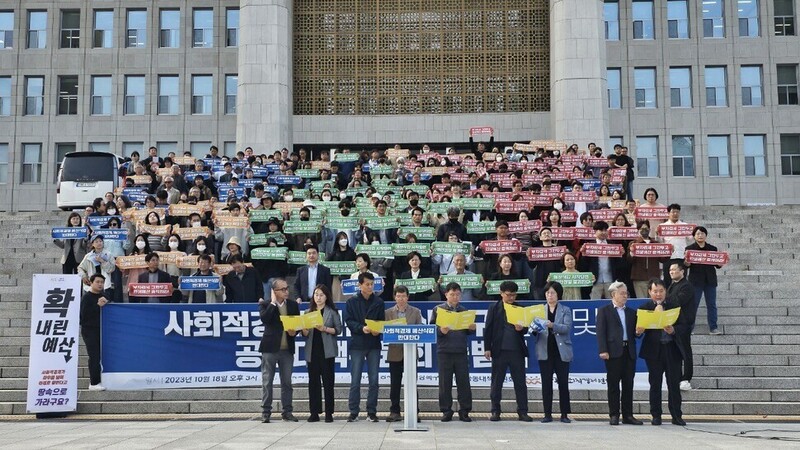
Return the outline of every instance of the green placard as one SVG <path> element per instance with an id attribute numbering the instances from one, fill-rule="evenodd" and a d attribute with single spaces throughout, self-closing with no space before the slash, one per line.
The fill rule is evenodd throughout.
<path id="1" fill-rule="evenodd" d="M 404 226 L 410 226 L 412 223 L 412 213 L 396 213 L 400 218 L 400 224 Z M 429 223 L 428 215 L 423 213 L 423 217 L 421 223 L 424 225 L 428 225 Z"/>
<path id="2" fill-rule="evenodd" d="M 329 268 L 332 275 L 346 275 L 348 276 L 357 271 L 355 261 L 327 261 L 321 264 Z"/>
<path id="3" fill-rule="evenodd" d="M 455 282 L 459 284 L 462 289 L 475 289 L 483 287 L 482 279 L 481 275 L 477 274 L 470 274 L 458 275 L 454 274 L 452 275 L 442 275 L 442 280 L 440 284 L 443 288 L 451 282 Z"/>
<path id="4" fill-rule="evenodd" d="M 320 169 L 299 169 L 295 171 L 295 175 L 307 179 L 315 179 L 320 178 Z"/>
<path id="5" fill-rule="evenodd" d="M 493 210 L 495 206 L 495 199 L 491 198 L 462 198 L 461 201 L 462 208 L 466 210 Z"/>
<path id="6" fill-rule="evenodd" d="M 314 233 L 320 232 L 321 226 L 321 222 L 318 220 L 301 221 L 297 220 L 291 220 L 284 223 L 284 234 L 291 234 Z"/>
<path id="7" fill-rule="evenodd" d="M 344 162 L 351 162 L 358 161 L 360 157 L 360 153 L 335 153 L 334 158 L 335 161 Z"/>
<path id="8" fill-rule="evenodd" d="M 327 217 L 325 226 L 330 229 L 339 230 L 358 230 L 360 227 L 359 222 L 359 218 L 355 217 L 351 217 L 333 216 L 333 217 Z"/>
<path id="9" fill-rule="evenodd" d="M 390 258 L 394 256 L 392 244 L 358 244 L 355 249 L 356 253 L 365 253 L 372 258 Z"/>
<path id="10" fill-rule="evenodd" d="M 370 205 L 362 205 L 355 208 L 356 216 L 360 218 L 377 217 L 377 210 Z M 351 209 L 351 214 L 353 212 Z"/>
<path id="11" fill-rule="evenodd" d="M 338 202 L 334 201 L 327 201 L 311 199 L 310 201 L 312 206 L 317 209 L 329 211 L 333 210 L 338 212 L 340 208 L 339 207 Z"/>
<path id="12" fill-rule="evenodd" d="M 282 214 L 280 210 L 275 209 L 273 210 L 250 210 L 249 214 L 249 218 L 251 222 L 266 222 L 270 220 L 268 219 L 275 218 L 282 219 Z"/>
<path id="13" fill-rule="evenodd" d="M 432 278 L 419 278 L 417 279 L 399 279 L 394 282 L 396 286 L 400 285 L 405 286 L 408 288 L 410 294 L 419 293 L 434 290 L 436 286 L 436 281 Z"/>
<path id="14" fill-rule="evenodd" d="M 381 217 L 376 216 L 372 217 L 366 217 L 366 226 L 374 230 L 383 230 L 395 228 L 399 228 L 399 216 L 385 216 Z"/>
<path id="15" fill-rule="evenodd" d="M 487 294 L 492 295 L 496 295 L 500 294 L 500 285 L 505 281 L 511 281 L 516 283 L 518 287 L 517 294 L 526 294 L 530 293 L 530 281 L 526 279 L 514 279 L 512 280 L 495 280 L 487 281 L 486 286 Z"/>
<path id="16" fill-rule="evenodd" d="M 371 168 L 370 170 L 370 174 L 373 175 L 391 175 L 394 171 L 393 167 L 391 165 L 387 165 L 383 164 L 384 165 L 379 165 Z"/>
<path id="17" fill-rule="evenodd" d="M 495 221 L 482 221 L 478 222 L 470 221 L 467 224 L 467 234 L 486 234 L 495 233 Z"/>
<path id="18" fill-rule="evenodd" d="M 418 185 L 412 185 L 407 185 L 402 188 L 416 192 L 421 195 L 425 195 L 430 189 L 427 185 L 422 184 Z"/>
<path id="19" fill-rule="evenodd" d="M 404 256 L 409 254 L 410 252 L 415 251 L 419 253 L 424 257 L 430 256 L 430 244 L 426 243 L 397 243 L 392 245 L 394 253 L 394 256 Z"/>
<path id="20" fill-rule="evenodd" d="M 465 255 L 469 255 L 470 253 L 471 243 L 465 242 L 443 242 L 437 241 L 432 243 L 431 247 L 432 251 L 432 254 L 447 255 L 454 255 L 458 253 L 461 253 Z"/>
<path id="21" fill-rule="evenodd" d="M 278 260 L 283 261 L 287 259 L 287 255 L 288 249 L 285 247 L 260 247 L 251 249 L 251 259 L 256 260 Z"/>
<path id="22" fill-rule="evenodd" d="M 460 208 L 459 203 L 447 202 L 435 202 L 429 204 L 427 210 L 428 212 L 432 213 L 445 215 L 448 209 L 452 207 Z"/>
<path id="23" fill-rule="evenodd" d="M 310 197 L 310 191 L 307 189 L 292 188 L 292 192 L 293 194 L 295 199 L 299 199 L 304 200 Z"/>
<path id="24" fill-rule="evenodd" d="M 327 210 L 320 208 L 310 208 L 310 216 L 311 220 L 320 220 L 327 214 Z M 300 221 L 300 210 L 298 207 L 297 209 L 293 209 L 290 216 L 290 220 L 296 221 Z"/>
<path id="25" fill-rule="evenodd" d="M 406 238 L 407 234 L 412 233 L 416 236 L 418 241 L 431 241 L 435 240 L 435 229 L 432 227 L 421 227 L 405 226 L 398 229 L 398 234 L 399 238 L 404 239 Z"/>
<path id="26" fill-rule="evenodd" d="M 300 265 L 307 265 L 306 252 L 300 251 L 288 251 L 287 261 L 289 264 Z M 320 252 L 319 257 L 319 262 L 321 263 L 325 262 L 325 254 Z"/>
<path id="27" fill-rule="evenodd" d="M 336 183 L 332 180 L 316 180 L 306 184 L 310 187 L 313 192 L 321 191 L 325 189 L 331 189 L 332 193 L 338 192 Z"/>
<path id="28" fill-rule="evenodd" d="M 594 275 L 590 272 L 568 272 L 554 273 L 556 272 L 549 274 L 549 281 L 558 282 L 564 287 L 586 287 L 593 286 L 594 282 Z"/>
<path id="29" fill-rule="evenodd" d="M 346 189 L 345 191 L 348 197 L 355 197 L 356 194 L 364 194 L 368 188 L 369 187 L 363 186 L 361 187 L 351 187 Z"/>

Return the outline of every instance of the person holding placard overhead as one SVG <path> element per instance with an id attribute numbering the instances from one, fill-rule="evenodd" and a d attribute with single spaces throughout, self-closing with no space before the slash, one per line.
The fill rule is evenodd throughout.
<path id="1" fill-rule="evenodd" d="M 262 358 L 261 370 L 262 374 L 262 423 L 269 423 L 272 410 L 273 390 L 273 382 L 277 365 L 280 371 L 282 417 L 284 421 L 298 422 L 293 413 L 292 401 L 293 389 L 291 379 L 294 359 L 296 330 L 284 330 L 283 324 L 279 317 L 288 315 L 295 316 L 300 315 L 298 303 L 287 301 L 289 296 L 288 283 L 283 279 L 278 278 L 272 281 L 272 297 L 270 301 L 259 300 L 259 315 L 264 326 L 264 330 L 259 347 Z"/>
<path id="2" fill-rule="evenodd" d="M 308 365 L 309 381 L 308 387 L 309 393 L 310 416 L 307 422 L 319 422 L 319 415 L 322 411 L 322 390 L 324 386 L 325 405 L 324 410 L 326 423 L 333 422 L 335 370 L 335 358 L 338 353 L 338 346 L 337 337 L 342 331 L 342 321 L 333 301 L 330 289 L 325 285 L 319 284 L 314 289 L 308 312 L 319 311 L 323 318 L 323 323 L 312 329 L 303 329 L 302 334 L 308 337 L 306 344 L 305 358 Z"/>
<path id="3" fill-rule="evenodd" d="M 525 359 L 529 353 L 524 337 L 528 330 L 528 324 L 512 324 L 508 322 L 505 310 L 505 305 L 517 306 L 516 299 L 518 287 L 515 282 L 507 280 L 500 284 L 501 301 L 498 301 L 488 309 L 486 319 L 484 331 L 484 354 L 486 359 L 492 361 L 491 390 L 491 421 L 500 421 L 502 390 L 506 372 L 510 371 L 514 387 L 517 406 L 518 420 L 529 423 L 533 420 L 528 414 L 527 387 L 525 383 Z"/>
<path id="4" fill-rule="evenodd" d="M 403 420 L 400 414 L 400 394 L 404 369 L 404 357 L 402 344 L 391 344 L 388 346 L 387 361 L 389 362 L 390 376 L 390 414 L 386 421 L 389 422 L 398 422 Z M 409 289 L 401 284 L 394 287 L 394 294 L 395 306 L 385 310 L 386 321 L 405 318 L 407 324 L 412 325 L 422 324 L 422 317 L 419 309 L 408 304 L 409 298 Z"/>
<path id="5" fill-rule="evenodd" d="M 564 289 L 559 282 L 549 282 L 545 285 L 544 292 L 547 303 L 547 319 L 535 319 L 530 328 L 532 333 L 536 338 L 536 351 L 541 375 L 544 416 L 541 422 L 546 423 L 552 422 L 553 380 L 553 373 L 557 376 L 561 417 L 560 421 L 564 423 L 571 423 L 568 415 L 571 411 L 569 389 L 569 365 L 573 358 L 573 351 L 571 339 L 572 319 L 572 312 L 570 308 L 559 303 L 563 295 Z"/>
<path id="6" fill-rule="evenodd" d="M 662 380 L 666 374 L 668 394 L 668 405 L 673 424 L 683 426 L 687 423 L 682 419 L 680 382 L 681 374 L 681 353 L 676 343 L 675 336 L 675 330 L 671 324 L 661 329 L 647 329 L 637 326 L 636 333 L 638 337 L 644 334 L 643 342 L 639 354 L 641 358 L 645 360 L 648 368 L 650 389 L 649 394 L 650 411 L 652 416 L 651 425 L 662 425 Z M 666 289 L 662 280 L 653 277 L 648 284 L 648 295 L 652 301 L 641 305 L 639 311 L 664 311 L 679 307 L 666 300 Z"/>
<path id="7" fill-rule="evenodd" d="M 87 238 L 81 238 L 79 239 L 53 239 L 55 245 L 63 250 L 61 260 L 63 274 L 76 274 L 78 266 L 82 261 L 86 254 Z M 78 228 L 83 227 L 81 215 L 73 211 L 68 218 L 66 227 L 73 227 Z"/>

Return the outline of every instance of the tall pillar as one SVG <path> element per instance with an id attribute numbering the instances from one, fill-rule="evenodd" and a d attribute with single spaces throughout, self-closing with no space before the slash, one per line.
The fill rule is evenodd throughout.
<path id="1" fill-rule="evenodd" d="M 293 110 L 292 87 L 292 37 L 293 15 L 292 0 L 241 0 L 238 61 L 237 124 L 237 149 L 252 146 L 257 153 L 270 153 L 283 147 L 292 148 L 292 122 Z"/>
<path id="2" fill-rule="evenodd" d="M 551 126 L 553 139 L 569 143 L 576 143 L 583 149 L 591 141 L 604 148 L 609 135 L 607 100 L 606 53 L 601 0 L 550 0 L 550 64 L 551 86 Z"/>

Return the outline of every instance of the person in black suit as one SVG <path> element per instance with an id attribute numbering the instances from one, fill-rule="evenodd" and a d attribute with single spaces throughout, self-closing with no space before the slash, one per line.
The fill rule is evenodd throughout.
<path id="1" fill-rule="evenodd" d="M 596 326 L 596 335 L 598 343 L 599 357 L 605 362 L 607 373 L 607 384 L 610 425 L 619 425 L 620 411 L 620 381 L 622 385 L 621 399 L 622 423 L 642 426 L 642 422 L 633 416 L 633 384 L 635 372 L 636 354 L 635 336 L 636 318 L 636 312 L 625 306 L 628 298 L 628 292 L 625 283 L 616 281 L 610 285 L 609 290 L 612 302 L 597 311 Z"/>
<path id="2" fill-rule="evenodd" d="M 610 285 L 616 280 L 622 279 L 624 275 L 624 268 L 625 260 L 621 257 L 616 258 L 612 257 L 597 257 L 581 256 L 579 259 L 579 267 L 582 272 L 590 272 L 595 276 L 595 281 L 590 293 L 590 299 L 601 299 L 606 292 L 610 291 Z M 609 226 L 607 222 L 603 221 L 594 222 L 593 228 L 596 238 L 594 243 L 603 244 L 608 244 L 607 238 Z"/>
<path id="3" fill-rule="evenodd" d="M 160 262 L 158 254 L 154 251 L 144 256 L 148 266 L 147 271 L 140 274 L 137 281 L 142 284 L 151 283 L 169 283 L 173 285 L 173 288 L 177 287 L 177 280 L 173 281 L 172 277 L 166 272 L 158 268 Z M 166 297 L 130 297 L 130 303 L 172 303 L 174 296 L 168 296 Z"/>
<path id="4" fill-rule="evenodd" d="M 668 405 L 673 424 L 682 426 L 687 424 L 682 418 L 680 383 L 681 355 L 675 340 L 675 330 L 673 326 L 666 326 L 663 330 L 636 328 L 637 336 L 644 335 L 639 355 L 646 363 L 648 368 L 650 389 L 649 394 L 650 411 L 652 416 L 651 425 L 662 425 L 662 380 L 666 374 L 668 394 Z M 652 301 L 642 305 L 639 309 L 648 311 L 673 309 L 678 306 L 665 301 L 666 289 L 662 280 L 653 277 L 648 284 L 648 295 Z"/>
<path id="5" fill-rule="evenodd" d="M 242 255 L 233 255 L 229 261 L 233 270 L 223 277 L 223 283 L 225 287 L 226 293 L 225 303 L 232 303 L 255 302 L 263 300 L 264 294 L 264 290 L 262 281 L 256 269 L 252 267 L 245 266 Z"/>
<path id="6" fill-rule="evenodd" d="M 332 284 L 332 276 L 329 268 L 319 264 L 319 252 L 317 244 L 312 244 L 306 248 L 306 256 L 308 264 L 297 269 L 294 284 L 294 290 L 296 294 L 296 301 L 299 303 L 304 302 L 312 302 L 313 291 L 316 286 L 321 284 L 330 287 Z"/>
<path id="7" fill-rule="evenodd" d="M 410 270 L 401 273 L 398 279 L 406 280 L 409 279 L 430 278 L 431 274 L 426 270 L 421 268 L 422 260 L 422 255 L 414 250 L 407 255 L 407 260 Z M 409 296 L 410 301 L 426 301 L 433 292 L 433 290 L 427 290 L 427 291 L 410 294 Z"/>
<path id="8" fill-rule="evenodd" d="M 282 419 L 285 421 L 298 422 L 293 415 L 292 395 L 293 391 L 291 378 L 294 359 L 296 330 L 284 330 L 280 316 L 299 316 L 299 307 L 297 303 L 287 301 L 289 294 L 287 281 L 277 277 L 272 284 L 272 297 L 269 303 L 259 299 L 259 314 L 264 327 L 264 331 L 259 348 L 262 358 L 261 370 L 262 374 L 262 423 L 269 423 L 272 409 L 273 383 L 276 366 L 280 369 Z"/>
<path id="9" fill-rule="evenodd" d="M 508 324 L 504 304 L 517 305 L 516 300 L 518 287 L 515 282 L 506 280 L 500 284 L 501 300 L 492 305 L 487 312 L 484 333 L 485 358 L 492 361 L 491 392 L 491 421 L 500 421 L 502 390 L 506 374 L 509 369 L 513 381 L 517 406 L 518 420 L 525 422 L 532 422 L 532 418 L 528 414 L 527 386 L 525 380 L 525 359 L 529 353 L 524 337 L 528 330 L 528 324 Z"/>
<path id="10" fill-rule="evenodd" d="M 699 264 L 691 265 L 687 262 L 683 263 L 688 267 L 688 273 L 687 277 L 694 289 L 695 294 L 694 301 L 695 315 L 700 303 L 702 297 L 705 296 L 707 311 L 707 322 L 709 326 L 709 334 L 716 335 L 722 334 L 718 328 L 717 319 L 717 307 L 716 300 L 718 283 L 716 270 L 722 267 L 718 266 Z M 693 231 L 693 236 L 696 242 L 687 246 L 685 250 L 714 251 L 718 251 L 718 248 L 706 242 L 708 231 L 704 226 L 696 226 Z"/>
<path id="11" fill-rule="evenodd" d="M 694 289 L 685 276 L 685 265 L 681 262 L 673 262 L 669 269 L 670 278 L 672 282 L 667 289 L 667 298 L 669 302 L 681 308 L 681 312 L 674 326 L 675 330 L 675 339 L 683 359 L 683 367 L 680 385 L 680 389 L 686 391 L 691 390 L 691 380 L 693 376 L 693 357 L 691 345 L 691 334 L 695 323 L 696 311 L 694 307 Z"/>

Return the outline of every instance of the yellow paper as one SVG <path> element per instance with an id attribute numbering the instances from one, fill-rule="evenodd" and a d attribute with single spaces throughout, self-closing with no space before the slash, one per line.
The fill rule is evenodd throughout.
<path id="1" fill-rule="evenodd" d="M 662 329 L 667 326 L 673 325 L 677 321 L 681 308 L 680 307 L 663 311 L 637 310 L 637 328 L 652 329 Z"/>
<path id="2" fill-rule="evenodd" d="M 407 323 L 406 318 L 393 319 L 395 320 L 382 321 L 366 319 L 366 325 L 371 331 L 381 333 L 383 332 L 384 326 L 391 325 L 406 325 Z"/>
<path id="3" fill-rule="evenodd" d="M 468 329 L 471 325 L 475 323 L 476 311 L 472 310 L 468 310 L 459 312 L 448 311 L 440 307 L 437 311 L 436 325 L 440 327 L 447 327 L 451 330 L 455 331 Z"/>
<path id="4" fill-rule="evenodd" d="M 513 325 L 520 325 L 526 327 L 530 325 L 535 318 L 547 319 L 545 304 L 536 305 L 525 307 L 517 306 L 503 303 L 506 314 L 507 322 Z"/>
<path id="5" fill-rule="evenodd" d="M 280 318 L 283 324 L 285 330 L 293 330 L 310 329 L 314 328 L 318 325 L 323 325 L 324 323 L 321 313 L 318 311 L 312 311 L 299 316 L 281 316 Z"/>

